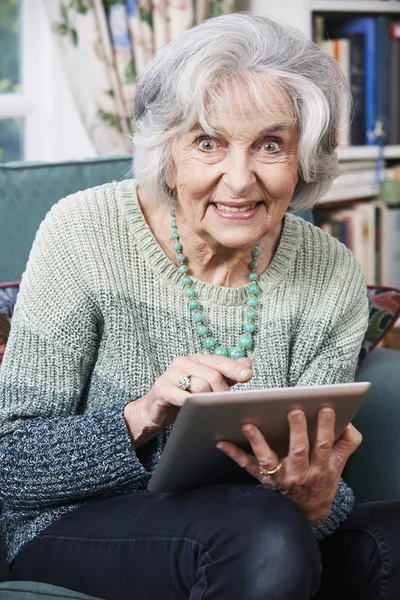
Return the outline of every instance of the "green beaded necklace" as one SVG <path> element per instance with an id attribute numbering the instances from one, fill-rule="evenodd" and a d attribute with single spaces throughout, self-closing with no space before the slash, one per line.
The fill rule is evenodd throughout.
<path id="1" fill-rule="evenodd" d="M 250 282 L 247 288 L 248 296 L 243 329 L 244 333 L 240 335 L 237 341 L 237 345 L 230 349 L 217 345 L 215 338 L 209 335 L 208 327 L 203 323 L 204 317 L 194 289 L 192 279 L 188 274 L 189 269 L 184 263 L 186 258 L 182 252 L 182 246 L 179 240 L 175 210 L 171 210 L 170 214 L 173 219 L 171 226 L 173 231 L 171 235 L 173 243 L 173 248 L 177 253 L 175 259 L 179 265 L 178 270 L 182 275 L 182 283 L 185 289 L 185 294 L 189 301 L 188 306 L 192 314 L 194 322 L 197 326 L 196 332 L 202 339 L 203 348 L 210 353 L 217 355 L 228 356 L 236 360 L 245 356 L 247 351 L 253 347 L 253 334 L 255 330 L 255 324 L 257 301 L 257 296 L 260 290 L 257 284 L 259 277 L 255 270 L 260 266 L 256 259 L 261 255 L 258 249 L 260 241 L 256 243 L 254 248 L 251 253 L 252 259 L 250 264 L 251 270 L 249 277 Z"/>

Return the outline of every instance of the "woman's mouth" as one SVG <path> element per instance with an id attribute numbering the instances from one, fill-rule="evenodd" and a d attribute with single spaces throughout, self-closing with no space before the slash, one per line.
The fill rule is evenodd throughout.
<path id="1" fill-rule="evenodd" d="M 249 204 L 236 206 L 235 207 L 234 203 L 226 204 L 216 203 L 212 203 L 213 208 L 219 217 L 231 220 L 247 220 L 252 218 L 255 216 L 262 204 L 262 202 L 257 202 Z"/>

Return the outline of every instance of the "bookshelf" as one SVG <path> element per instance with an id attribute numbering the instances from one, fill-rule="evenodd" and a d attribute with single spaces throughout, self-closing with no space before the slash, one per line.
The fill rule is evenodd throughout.
<path id="1" fill-rule="evenodd" d="M 377 159 L 378 155 L 378 146 L 349 146 L 347 147 L 342 147 L 338 149 L 338 157 L 340 161 L 349 160 Z M 400 159 L 400 145 L 393 145 L 389 146 L 385 146 L 383 154 L 385 159 Z"/>
<path id="2" fill-rule="evenodd" d="M 379 184 L 361 184 L 357 186 L 352 186 L 350 194 L 348 188 L 337 188 L 339 189 L 332 188 L 324 195 L 321 201 L 323 203 L 332 203 L 336 202 L 349 201 L 349 195 L 351 200 L 361 200 L 367 198 L 376 197 L 379 193 Z"/>
<path id="3" fill-rule="evenodd" d="M 396 13 L 400 13 L 400 3 L 397 1 L 391 1 L 379 2 L 376 0 L 368 1 L 358 0 L 354 1 L 336 0 L 311 0 L 309 3 L 309 9 L 313 12 L 329 12 L 344 13 L 348 12 L 355 13 L 377 13 L 381 14 Z"/>

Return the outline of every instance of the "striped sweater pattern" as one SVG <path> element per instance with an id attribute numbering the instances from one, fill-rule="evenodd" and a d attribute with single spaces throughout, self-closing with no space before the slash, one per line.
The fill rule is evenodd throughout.
<path id="1" fill-rule="evenodd" d="M 6 352 L 0 371 L 0 501 L 3 505 L 0 520 L 0 532 L 10 564 L 22 547 L 52 523 L 86 503 L 118 493 L 146 493 L 146 487 L 168 437 L 169 427 L 136 451 L 132 447 L 123 416 L 123 406 L 145 394 L 176 357 L 202 351 L 184 296 L 177 269 L 159 246 L 143 216 L 137 197 L 135 180 L 109 183 L 66 197 L 51 209 L 38 231 L 21 284 Z M 251 355 L 254 375 L 249 383 L 237 385 L 237 389 L 316 385 L 354 381 L 357 359 L 368 321 L 368 301 L 361 267 L 343 245 L 311 224 L 287 212 L 278 248 L 269 267 L 261 274 L 257 326 Z M 241 331 L 247 287 L 226 288 L 195 280 L 195 286 L 207 323 L 221 345 L 232 347 Z M 314 528 L 318 540 L 330 534 L 349 516 L 355 499 L 350 488 L 341 480 L 330 515 Z"/>

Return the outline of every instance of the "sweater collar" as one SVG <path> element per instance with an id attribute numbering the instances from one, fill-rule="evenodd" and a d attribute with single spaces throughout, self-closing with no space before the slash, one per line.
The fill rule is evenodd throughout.
<path id="1" fill-rule="evenodd" d="M 136 191 L 137 185 L 135 180 L 125 180 L 118 183 L 116 189 L 117 201 L 122 204 L 131 237 L 139 253 L 157 278 L 181 289 L 181 276 L 176 266 L 165 253 L 154 236 L 142 212 Z M 259 283 L 262 295 L 279 285 L 293 265 L 302 237 L 301 219 L 289 213 L 286 213 L 279 243 L 275 254 L 269 266 L 260 276 Z M 228 304 L 244 303 L 247 297 L 247 284 L 233 288 L 218 286 L 192 278 L 196 285 L 196 290 L 202 302 L 207 301 Z"/>

